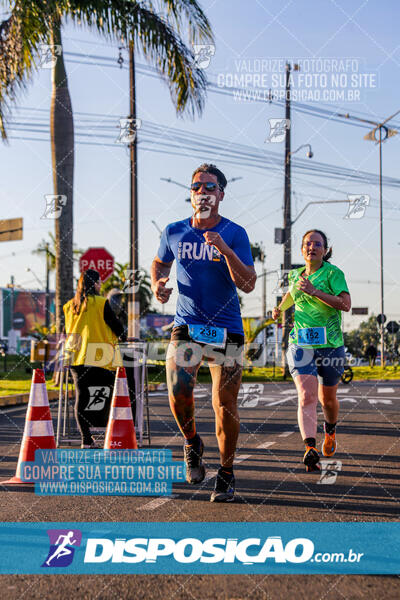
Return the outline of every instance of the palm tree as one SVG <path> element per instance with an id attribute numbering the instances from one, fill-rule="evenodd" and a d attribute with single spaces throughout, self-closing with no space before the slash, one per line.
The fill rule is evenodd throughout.
<path id="1" fill-rule="evenodd" d="M 251 348 L 251 345 L 262 331 L 267 328 L 275 321 L 271 318 L 264 320 L 258 321 L 258 319 L 244 318 L 243 321 L 243 325 L 245 340 L 245 353 L 250 365 L 248 370 L 252 370 L 252 361 L 260 356 L 262 350 L 262 346 L 258 349 Z"/>
<path id="2" fill-rule="evenodd" d="M 69 17 L 73 22 L 92 28 L 109 39 L 117 40 L 124 39 L 142 51 L 145 58 L 155 66 L 169 87 L 172 100 L 179 115 L 188 112 L 193 116 L 196 112 L 201 114 L 204 104 L 206 85 L 206 79 L 203 71 L 194 66 L 193 52 L 180 35 L 185 25 L 189 44 L 213 42 L 211 27 L 205 15 L 195 0 L 159 0 L 160 14 L 156 13 L 153 1 L 136 2 L 132 0 L 16 0 L 5 4 L 11 6 L 10 16 L 0 24 L 0 132 L 3 139 L 7 139 L 7 118 L 11 103 L 15 102 L 18 91 L 24 89 L 36 66 L 38 52 L 41 44 L 50 44 L 53 50 L 58 47 L 57 57 L 52 71 L 51 128 L 52 167 L 55 197 L 66 196 L 66 201 L 59 218 L 55 220 L 55 232 L 57 248 L 56 259 L 56 317 L 57 331 L 61 331 L 63 317 L 62 306 L 73 294 L 73 184 L 74 162 L 74 132 L 72 108 L 62 50 L 61 26 L 63 18 Z"/>

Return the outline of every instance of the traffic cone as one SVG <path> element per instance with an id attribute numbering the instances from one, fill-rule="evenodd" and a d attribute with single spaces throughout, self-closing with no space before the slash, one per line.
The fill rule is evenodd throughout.
<path id="1" fill-rule="evenodd" d="M 21 463 L 35 460 L 35 451 L 38 449 L 56 449 L 53 427 L 47 393 L 45 378 L 43 369 L 35 369 L 33 373 L 24 431 L 15 476 L 8 480 L 0 483 L 4 485 L 21 484 L 32 484 L 35 482 L 26 482 L 21 479 Z"/>
<path id="2" fill-rule="evenodd" d="M 106 433 L 104 449 L 138 449 L 129 395 L 125 367 L 118 367 L 117 370 L 112 400 Z"/>

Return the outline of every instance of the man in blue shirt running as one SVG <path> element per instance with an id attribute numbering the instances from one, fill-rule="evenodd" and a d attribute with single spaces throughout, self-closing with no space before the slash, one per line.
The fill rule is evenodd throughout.
<path id="1" fill-rule="evenodd" d="M 162 235 L 159 250 L 152 264 L 152 289 L 157 300 L 163 304 L 169 300 L 172 290 L 167 285 L 172 264 L 176 259 L 177 267 L 178 298 L 173 329 L 167 355 L 166 371 L 171 411 L 185 439 L 184 452 L 188 483 L 198 484 L 205 478 L 205 468 L 202 462 L 203 443 L 196 430 L 193 392 L 198 370 L 203 357 L 207 357 L 212 379 L 212 399 L 216 423 L 216 433 L 220 455 L 220 464 L 211 501 L 224 502 L 234 500 L 235 482 L 232 468 L 239 430 L 237 400 L 242 373 L 244 335 L 236 287 L 247 294 L 255 288 L 256 276 L 248 236 L 243 228 L 219 214 L 219 205 L 223 198 L 227 181 L 224 175 L 215 165 L 203 164 L 193 173 L 191 187 L 192 216 L 167 226 Z"/>

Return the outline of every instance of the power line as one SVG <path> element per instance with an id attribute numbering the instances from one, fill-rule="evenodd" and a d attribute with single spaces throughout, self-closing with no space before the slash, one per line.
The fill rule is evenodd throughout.
<path id="1" fill-rule="evenodd" d="M 361 123 L 351 116 L 345 121 L 337 115 L 343 112 L 343 108 L 327 104 L 327 106 L 331 106 L 333 110 L 303 103 L 292 100 L 292 109 L 316 117 L 327 119 L 336 122 L 362 128 L 368 128 L 369 125 Z M 207 86 L 211 92 L 238 98 L 240 94 L 247 96 L 253 101 L 284 106 L 284 101 L 277 98 L 256 98 L 260 91 L 256 88 L 222 87 L 214 83 L 209 81 Z M 115 58 L 102 55 L 64 51 L 65 56 L 90 58 L 96 61 L 102 61 L 103 64 L 82 60 L 69 60 L 69 62 L 94 66 L 108 66 L 120 69 L 120 66 Z M 163 77 L 162 73 L 150 65 L 143 63 L 138 63 L 137 68 L 138 72 L 145 75 L 157 78 Z M 392 126 L 400 128 L 400 124 L 393 123 Z M 369 116 L 366 112 L 361 114 Z M 127 68 L 122 65 L 123 70 Z M 358 113 L 354 113 L 355 118 Z"/>

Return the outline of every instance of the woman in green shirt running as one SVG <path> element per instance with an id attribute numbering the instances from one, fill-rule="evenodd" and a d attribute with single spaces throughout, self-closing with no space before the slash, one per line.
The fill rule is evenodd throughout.
<path id="1" fill-rule="evenodd" d="M 288 364 L 298 392 L 298 423 L 305 446 L 305 453 L 303 459 L 307 471 L 319 471 L 319 456 L 316 446 L 317 414 L 317 403 L 319 398 L 323 409 L 325 421 L 324 426 L 325 436 L 322 446 L 323 455 L 329 457 L 334 455 L 337 447 L 336 436 L 336 427 L 339 406 L 336 394 L 338 384 L 344 369 L 345 357 L 341 324 L 341 311 L 349 312 L 351 305 L 351 300 L 343 271 L 328 262 L 332 252 L 328 247 L 327 237 L 322 231 L 314 229 L 304 233 L 301 249 L 306 266 L 289 271 L 289 289 L 279 306 L 274 309 L 272 318 L 277 319 L 282 312 L 295 304 L 294 326 L 289 335 Z"/>

